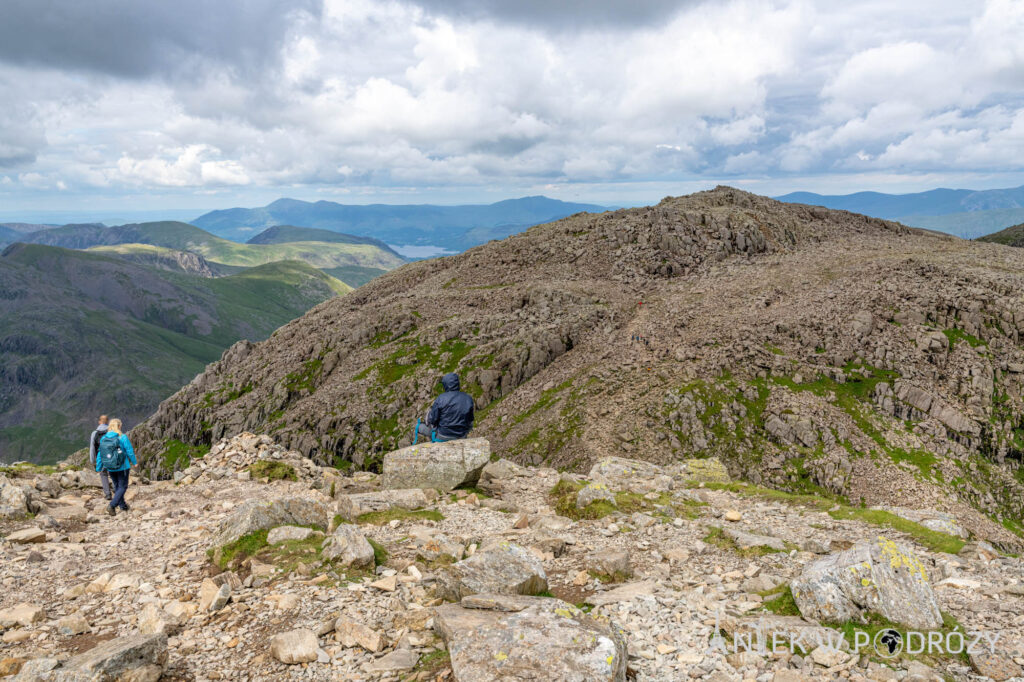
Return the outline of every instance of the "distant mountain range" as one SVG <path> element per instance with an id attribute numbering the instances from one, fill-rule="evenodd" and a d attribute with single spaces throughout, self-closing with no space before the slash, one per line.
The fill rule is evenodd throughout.
<path id="1" fill-rule="evenodd" d="M 218 236 L 240 241 L 248 239 L 254 233 L 279 224 L 295 225 L 376 238 L 389 244 L 434 246 L 453 251 L 463 251 L 473 246 L 520 232 L 533 225 L 552 221 L 580 212 L 604 212 L 606 207 L 590 204 L 571 203 L 540 196 L 533 196 L 482 205 L 442 206 L 438 205 L 346 205 L 328 201 L 309 202 L 292 199 L 280 199 L 262 208 L 235 208 L 209 212 L 191 222 L 197 226 Z"/>
<path id="2" fill-rule="evenodd" d="M 823 195 L 807 192 L 795 192 L 775 198 L 786 202 L 816 205 L 894 220 L 913 226 L 937 230 L 965 238 L 976 238 L 1024 221 L 1024 186 L 1014 188 L 988 190 L 940 189 L 908 194 L 887 194 L 875 192 L 862 192 L 846 195 Z"/>
<path id="3" fill-rule="evenodd" d="M 258 340 L 327 299 L 350 291 L 350 287 L 302 261 L 281 261 L 238 270 L 234 275 L 216 278 L 129 261 L 110 254 L 20 243 L 5 248 L 0 259 L 0 461 L 52 461 L 82 447 L 98 413 L 105 412 L 124 418 L 129 426 L 153 411 L 160 401 L 220 356 L 225 349 L 239 339 Z"/>

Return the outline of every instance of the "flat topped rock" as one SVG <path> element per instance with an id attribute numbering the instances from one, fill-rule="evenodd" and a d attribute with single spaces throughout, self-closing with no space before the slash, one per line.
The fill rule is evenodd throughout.
<path id="1" fill-rule="evenodd" d="M 10 533 L 5 539 L 9 542 L 17 544 L 26 544 L 43 543 L 46 539 L 46 533 L 42 529 L 36 528 L 27 528 Z"/>
<path id="2" fill-rule="evenodd" d="M 626 678 L 626 642 L 620 629 L 606 619 L 590 615 L 567 603 L 554 598 L 516 597 L 510 601 L 503 595 L 476 595 L 473 600 L 474 609 L 451 603 L 438 607 L 435 612 L 435 628 L 446 642 L 455 679 L 459 682 L 503 682 L 549 680 L 564 682 L 624 682 Z M 490 600 L 499 607 L 508 606 L 514 610 L 491 610 L 480 607 Z"/>
<path id="3" fill-rule="evenodd" d="M 289 525 L 304 526 L 314 525 L 326 527 L 332 514 L 328 504 L 312 496 L 306 497 L 285 497 L 269 500 L 251 500 L 242 504 L 221 522 L 218 533 L 214 541 L 215 546 L 223 546 L 255 531 Z"/>
<path id="4" fill-rule="evenodd" d="M 471 485 L 476 483 L 484 466 L 490 461 L 490 443 L 486 438 L 471 438 L 438 443 L 428 443 L 410 446 L 384 455 L 382 485 L 386 489 L 432 488 L 447 491 L 462 485 Z"/>
<path id="5" fill-rule="evenodd" d="M 508 542 L 501 542 L 493 548 L 479 551 L 469 558 L 440 570 L 437 575 L 437 592 L 440 597 L 455 601 L 474 594 L 489 593 L 505 595 L 532 595 L 548 590 L 547 578 L 541 562 L 530 552 L 519 546 Z"/>

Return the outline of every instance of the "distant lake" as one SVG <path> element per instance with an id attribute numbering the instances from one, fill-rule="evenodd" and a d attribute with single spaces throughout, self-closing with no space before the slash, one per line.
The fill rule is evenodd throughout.
<path id="1" fill-rule="evenodd" d="M 423 259 L 452 254 L 457 253 L 456 251 L 449 250 L 442 247 L 433 246 L 405 245 L 404 246 L 389 244 L 388 246 L 398 253 L 403 257 L 415 259 Z"/>

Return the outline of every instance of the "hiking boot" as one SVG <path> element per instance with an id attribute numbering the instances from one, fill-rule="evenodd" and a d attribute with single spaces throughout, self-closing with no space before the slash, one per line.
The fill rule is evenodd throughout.
<path id="1" fill-rule="evenodd" d="M 105 498 L 107 501 L 111 501 L 113 497 L 112 493 L 107 493 L 109 494 L 106 494 Z"/>
<path id="2" fill-rule="evenodd" d="M 126 504 L 124 504 L 121 508 L 123 512 L 129 512 L 131 508 Z"/>
<path id="3" fill-rule="evenodd" d="M 107 510 L 107 514 L 110 516 L 116 516 L 116 508 L 108 506 Z"/>

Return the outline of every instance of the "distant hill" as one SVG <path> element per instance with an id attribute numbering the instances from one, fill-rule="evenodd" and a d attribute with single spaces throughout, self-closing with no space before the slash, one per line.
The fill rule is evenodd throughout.
<path id="1" fill-rule="evenodd" d="M 2 245 L 17 241 L 22 238 L 22 233 L 4 225 L 0 225 L 0 245 Z"/>
<path id="2" fill-rule="evenodd" d="M 0 460 L 54 461 L 81 447 L 98 413 L 105 412 L 125 418 L 129 426 L 153 411 L 163 398 L 221 356 L 223 350 L 241 338 L 257 340 L 320 303 L 351 288 L 303 262 L 285 261 L 249 268 L 231 276 L 212 278 L 164 270 L 99 253 L 32 244 L 13 244 L 0 254 L 0 445 Z"/>
<path id="3" fill-rule="evenodd" d="M 296 225 L 362 236 L 370 236 L 390 244 L 407 245 L 430 245 L 457 251 L 523 231 L 527 227 L 581 212 L 603 212 L 607 208 L 595 205 L 565 202 L 541 196 L 533 196 L 482 205 L 441 206 L 437 205 L 346 205 L 328 201 L 308 202 L 292 199 L 280 199 L 262 208 L 236 208 L 209 212 L 194 220 L 194 224 L 219 236 L 240 240 L 247 233 L 281 224 Z"/>
<path id="4" fill-rule="evenodd" d="M 253 244 L 241 244 L 218 237 L 192 225 L 173 221 L 167 221 L 108 227 L 95 224 L 69 225 L 25 235 L 24 240 L 34 243 L 76 249 L 119 246 L 118 254 L 123 255 L 132 250 L 129 245 L 147 245 L 141 249 L 148 252 L 152 246 L 198 254 L 208 261 L 224 265 L 248 267 L 283 260 L 300 260 L 320 269 L 333 269 L 349 267 L 370 268 L 385 271 L 403 264 L 405 260 L 386 246 L 372 243 L 332 242 L 308 242 Z"/>
<path id="5" fill-rule="evenodd" d="M 904 216 L 897 219 L 904 224 L 940 231 L 966 239 L 973 239 L 990 234 L 1006 227 L 1024 223 L 1024 208 L 1005 208 L 988 210 L 925 216 L 920 215 Z"/>
<path id="6" fill-rule="evenodd" d="M 358 244 L 372 244 L 388 251 L 393 251 L 384 242 L 371 237 L 351 235 L 328 230 L 287 225 L 278 225 L 269 228 L 248 240 L 247 244 L 276 244 L 294 242 L 316 242 Z"/>
<path id="7" fill-rule="evenodd" d="M 908 225 L 941 231 L 964 238 L 974 238 L 1008 226 L 1024 221 L 1024 186 L 1014 188 L 987 190 L 949 189 L 937 189 L 924 192 L 904 194 L 889 194 L 874 192 L 862 192 L 846 195 L 823 195 L 807 192 L 796 192 L 777 197 L 781 201 L 822 206 L 833 209 L 845 210 L 881 218 L 896 220 Z"/>
<path id="8" fill-rule="evenodd" d="M 1024 246 L 1024 224 L 1017 224 L 992 234 L 989 234 L 978 238 L 977 241 L 987 242 L 1001 244 L 1016 247 L 1020 247 Z"/>

